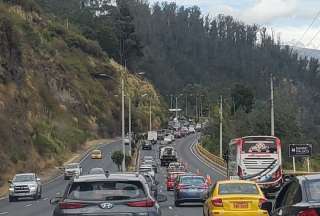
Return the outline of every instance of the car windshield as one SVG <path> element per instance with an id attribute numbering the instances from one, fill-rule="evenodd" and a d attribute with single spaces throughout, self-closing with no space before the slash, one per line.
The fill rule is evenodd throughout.
<path id="1" fill-rule="evenodd" d="M 203 185 L 205 182 L 204 178 L 200 176 L 185 176 L 181 177 L 181 183 L 187 185 L 195 185 L 193 186 Z"/>
<path id="2" fill-rule="evenodd" d="M 258 142 L 260 141 L 253 141 L 255 142 L 249 141 L 251 142 L 246 142 L 244 143 L 242 148 L 245 153 L 276 153 L 277 151 L 276 145 L 274 141 L 264 141 Z"/>
<path id="3" fill-rule="evenodd" d="M 68 166 L 67 164 L 65 168 L 68 169 L 76 169 L 80 166 L 77 164 L 69 164 Z"/>
<path id="4" fill-rule="evenodd" d="M 259 192 L 256 185 L 255 184 L 241 183 L 228 183 L 226 184 L 220 184 L 219 187 L 219 193 L 220 195 L 235 194 L 259 194 Z"/>
<path id="5" fill-rule="evenodd" d="M 94 149 L 93 154 L 100 154 L 102 152 L 99 150 L 95 150 Z"/>
<path id="6" fill-rule="evenodd" d="M 35 176 L 33 175 L 18 175 L 14 177 L 13 181 L 16 182 L 24 182 L 33 181 L 35 180 Z"/>
<path id="7" fill-rule="evenodd" d="M 319 202 L 320 200 L 320 180 L 311 180 L 313 181 L 308 181 L 306 185 L 308 192 L 308 200 L 311 201 L 315 201 Z"/>
<path id="8" fill-rule="evenodd" d="M 104 174 L 104 170 L 101 168 L 94 168 L 92 169 L 91 169 L 89 173 L 92 174 Z"/>
<path id="9" fill-rule="evenodd" d="M 142 183 L 138 181 L 101 181 L 97 182 L 74 182 L 71 187 L 68 194 L 67 198 L 70 199 L 75 200 L 98 201 L 106 201 L 135 199 L 144 198 L 146 195 Z"/>

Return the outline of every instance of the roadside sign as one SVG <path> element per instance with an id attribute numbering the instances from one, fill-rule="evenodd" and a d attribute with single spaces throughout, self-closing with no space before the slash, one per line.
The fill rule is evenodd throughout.
<path id="1" fill-rule="evenodd" d="M 310 144 L 290 144 L 289 147 L 289 157 L 311 157 L 312 155 L 312 145 Z"/>

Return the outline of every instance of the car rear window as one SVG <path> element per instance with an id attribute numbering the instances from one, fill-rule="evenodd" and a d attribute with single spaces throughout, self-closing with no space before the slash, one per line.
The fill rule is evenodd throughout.
<path id="1" fill-rule="evenodd" d="M 259 194 L 259 192 L 257 187 L 255 184 L 241 183 L 228 183 L 226 184 L 220 184 L 219 187 L 219 193 L 220 195 L 235 194 Z"/>
<path id="2" fill-rule="evenodd" d="M 308 192 L 308 200 L 311 201 L 320 201 L 320 180 L 311 180 L 313 181 L 308 181 L 306 185 L 306 188 Z"/>
<path id="3" fill-rule="evenodd" d="M 195 186 L 199 185 L 203 185 L 205 182 L 204 178 L 200 176 L 182 176 L 180 181 L 182 184 L 191 185 L 195 185 Z"/>
<path id="4" fill-rule="evenodd" d="M 125 200 L 141 198 L 146 197 L 145 192 L 142 183 L 138 181 L 100 181 L 98 182 L 75 182 L 72 184 L 68 194 L 68 199 L 76 200 L 97 201 Z"/>

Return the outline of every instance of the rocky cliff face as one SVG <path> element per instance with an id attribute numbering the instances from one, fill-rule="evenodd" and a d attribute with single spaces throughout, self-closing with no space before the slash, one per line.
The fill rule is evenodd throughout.
<path id="1" fill-rule="evenodd" d="M 31 8 L 26 9 L 19 6 L 0 3 L 0 156 L 0 186 L 4 183 L 8 176 L 17 171 L 24 170 L 34 171 L 61 163 L 69 153 L 78 149 L 84 141 L 90 138 L 100 136 L 113 136 L 118 133 L 120 126 L 119 114 L 120 100 L 113 95 L 119 94 L 119 85 L 112 81 L 97 81 L 92 78 L 91 73 L 106 73 L 118 79 L 121 73 L 127 79 L 127 91 L 134 95 L 146 93 L 156 95 L 155 91 L 150 84 L 126 73 L 121 67 L 107 57 L 96 42 L 88 40 L 74 30 L 67 28 L 59 23 L 47 18 L 38 11 Z M 138 101 L 135 111 L 143 123 L 145 109 L 142 102 Z M 155 118 L 158 123 L 161 118 Z M 156 105 L 160 102 L 156 100 Z"/>

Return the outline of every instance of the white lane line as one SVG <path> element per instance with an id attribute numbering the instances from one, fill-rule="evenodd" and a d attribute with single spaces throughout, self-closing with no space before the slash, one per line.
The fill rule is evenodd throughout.
<path id="1" fill-rule="evenodd" d="M 9 198 L 7 197 L 0 197 L 0 200 L 3 200 Z"/>
<path id="2" fill-rule="evenodd" d="M 169 209 L 172 210 L 173 210 L 172 206 L 169 206 Z"/>
<path id="3" fill-rule="evenodd" d="M 43 200 L 45 201 L 49 199 L 50 198 L 44 198 Z"/>
<path id="4" fill-rule="evenodd" d="M 0 212 L 0 215 L 10 214 L 8 212 Z"/>
<path id="5" fill-rule="evenodd" d="M 28 204 L 23 207 L 29 207 L 33 205 L 34 204 Z"/>
<path id="6" fill-rule="evenodd" d="M 226 177 L 226 174 L 224 173 L 216 167 L 215 167 L 207 162 L 205 161 L 197 155 L 195 153 L 193 149 L 193 148 L 196 143 L 196 141 L 189 147 L 191 148 L 189 148 L 192 154 L 201 162 L 209 168 L 215 171 L 225 177 Z"/>

